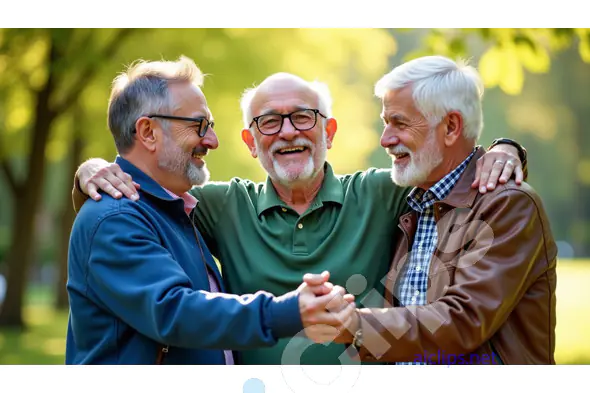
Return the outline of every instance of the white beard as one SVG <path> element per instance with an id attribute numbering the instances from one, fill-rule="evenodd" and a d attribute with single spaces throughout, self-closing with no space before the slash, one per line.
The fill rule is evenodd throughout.
<path id="1" fill-rule="evenodd" d="M 411 151 L 406 147 L 402 145 L 397 146 L 388 150 L 388 154 L 405 153 L 410 154 L 409 163 L 404 166 L 395 165 L 395 159 L 393 157 L 391 178 L 394 183 L 402 187 L 417 186 L 424 183 L 435 168 L 440 165 L 443 159 L 442 153 L 436 143 L 436 136 L 434 130 L 430 130 L 428 138 L 420 151 L 416 153 Z"/>
<path id="2" fill-rule="evenodd" d="M 309 140 L 305 138 L 299 137 L 290 142 L 282 141 L 278 141 L 269 147 L 269 153 L 270 157 L 260 158 L 260 164 L 272 179 L 277 181 L 285 185 L 291 185 L 294 183 L 304 182 L 314 178 L 317 173 L 322 169 L 326 159 L 327 153 L 327 136 L 325 131 L 322 131 L 322 138 L 318 146 L 313 146 Z M 279 149 L 295 146 L 305 146 L 309 149 L 311 153 L 302 170 L 291 170 L 287 167 L 282 166 L 274 157 L 271 152 Z M 255 145 L 258 152 L 261 152 L 260 146 L 255 138 Z M 318 153 L 314 161 L 314 154 Z M 317 168 L 315 162 L 319 163 Z"/>

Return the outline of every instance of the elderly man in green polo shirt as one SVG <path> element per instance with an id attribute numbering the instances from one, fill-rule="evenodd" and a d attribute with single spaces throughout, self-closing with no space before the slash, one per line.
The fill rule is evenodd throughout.
<path id="1" fill-rule="evenodd" d="M 407 211 L 406 197 L 410 189 L 397 186 L 391 181 L 391 170 L 373 168 L 346 175 L 336 175 L 326 159 L 326 151 L 330 148 L 337 129 L 336 120 L 332 117 L 330 93 L 325 85 L 306 81 L 292 74 L 281 73 L 270 76 L 257 87 L 245 92 L 242 101 L 245 128 L 241 136 L 253 157 L 257 158 L 269 175 L 265 182 L 257 183 L 244 179 L 211 183 L 190 190 L 198 200 L 195 222 L 212 252 L 222 265 L 224 279 L 232 293 L 241 294 L 265 290 L 278 295 L 297 288 L 305 273 L 329 271 L 331 283 L 345 287 L 360 299 L 374 287 L 382 294 L 381 282 L 388 270 L 396 238 L 399 234 L 397 224 L 399 216 Z M 302 336 L 280 341 L 275 347 L 242 352 L 237 362 L 244 364 L 345 364 L 353 361 L 344 352 L 342 344 L 314 344 Z M 75 204 L 79 204 L 83 192 L 98 200 L 98 187 L 115 197 L 136 197 L 133 181 L 115 165 L 100 159 L 86 161 L 79 169 L 73 193 Z M 480 170 L 474 179 L 474 186 L 493 189 L 498 181 L 505 182 L 515 173 L 518 183 L 523 179 L 523 169 L 517 148 L 505 143 L 493 147 L 481 160 Z"/>

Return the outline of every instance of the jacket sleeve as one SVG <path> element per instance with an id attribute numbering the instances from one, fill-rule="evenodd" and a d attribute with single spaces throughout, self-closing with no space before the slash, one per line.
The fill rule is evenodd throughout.
<path id="1" fill-rule="evenodd" d="M 473 246 L 459 258 L 453 282 L 442 297 L 428 305 L 359 310 L 364 337 L 363 346 L 359 353 L 361 360 L 398 361 L 411 361 L 424 352 L 435 353 L 440 349 L 447 353 L 464 354 L 471 353 L 491 337 L 504 322 L 520 300 L 530 284 L 539 276 L 555 265 L 555 248 L 538 200 L 520 189 L 510 189 L 501 191 L 482 206 L 479 221 L 489 226 L 494 237 L 486 246 L 487 250 L 482 250 L 482 246 Z"/>
<path id="2" fill-rule="evenodd" d="M 78 174 L 77 171 L 74 177 L 72 193 L 72 200 L 74 211 L 77 214 L 84 203 L 89 197 L 89 196 L 81 191 Z"/>
<path id="3" fill-rule="evenodd" d="M 93 235 L 89 251 L 87 278 L 88 288 L 100 304 L 139 332 L 160 343 L 179 347 L 240 350 L 274 345 L 279 338 L 290 337 L 300 332 L 303 328 L 299 312 L 298 296 L 294 291 L 278 298 L 262 291 L 252 294 L 239 296 L 191 289 L 191 283 L 181 267 L 165 248 L 161 246 L 151 224 L 135 211 L 119 211 L 100 220 Z"/>

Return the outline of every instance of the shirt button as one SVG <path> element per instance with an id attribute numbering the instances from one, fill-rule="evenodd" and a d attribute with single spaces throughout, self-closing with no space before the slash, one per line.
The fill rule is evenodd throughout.
<path id="1" fill-rule="evenodd" d="M 420 294 L 420 291 L 416 290 L 414 294 L 417 296 Z"/>
<path id="2" fill-rule="evenodd" d="M 420 270 L 421 272 L 421 267 L 419 266 L 417 266 L 415 270 L 419 272 Z"/>
<path id="3" fill-rule="evenodd" d="M 283 207 L 282 210 L 283 212 L 287 212 L 287 209 Z"/>
<path id="4" fill-rule="evenodd" d="M 412 297 L 411 300 L 412 304 L 415 304 L 416 302 L 416 297 Z"/>
<path id="5" fill-rule="evenodd" d="M 304 228 L 303 227 L 303 224 L 301 223 L 300 223 L 296 226 L 300 229 Z"/>

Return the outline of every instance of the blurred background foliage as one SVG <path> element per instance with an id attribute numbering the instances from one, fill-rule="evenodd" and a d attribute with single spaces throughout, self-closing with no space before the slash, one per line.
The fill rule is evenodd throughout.
<path id="1" fill-rule="evenodd" d="M 379 144 L 380 129 L 380 103 L 373 95 L 373 84 L 394 66 L 421 55 L 434 54 L 465 58 L 480 71 L 487 88 L 484 99 L 485 130 L 480 143 L 485 146 L 501 135 L 519 140 L 529 151 L 529 181 L 543 198 L 560 251 L 558 330 L 558 361 L 590 363 L 589 308 L 580 302 L 588 292 L 590 244 L 590 137 L 582 129 L 590 120 L 590 29 L 115 29 L 0 29 L 0 304 L 0 363 L 62 363 L 67 303 L 65 280 L 67 247 L 72 219 L 71 191 L 73 174 L 82 161 L 93 156 L 112 160 L 117 153 L 106 125 L 106 108 L 112 79 L 135 59 L 156 60 L 190 56 L 207 75 L 203 88 L 214 116 L 221 148 L 207 157 L 213 180 L 227 180 L 235 176 L 261 181 L 266 177 L 258 162 L 250 157 L 239 135 L 243 125 L 238 101 L 243 90 L 259 83 L 269 74 L 283 71 L 328 83 L 334 100 L 333 115 L 338 121 L 338 132 L 328 158 L 339 174 L 373 167 L 388 167 L 391 163 Z"/>

